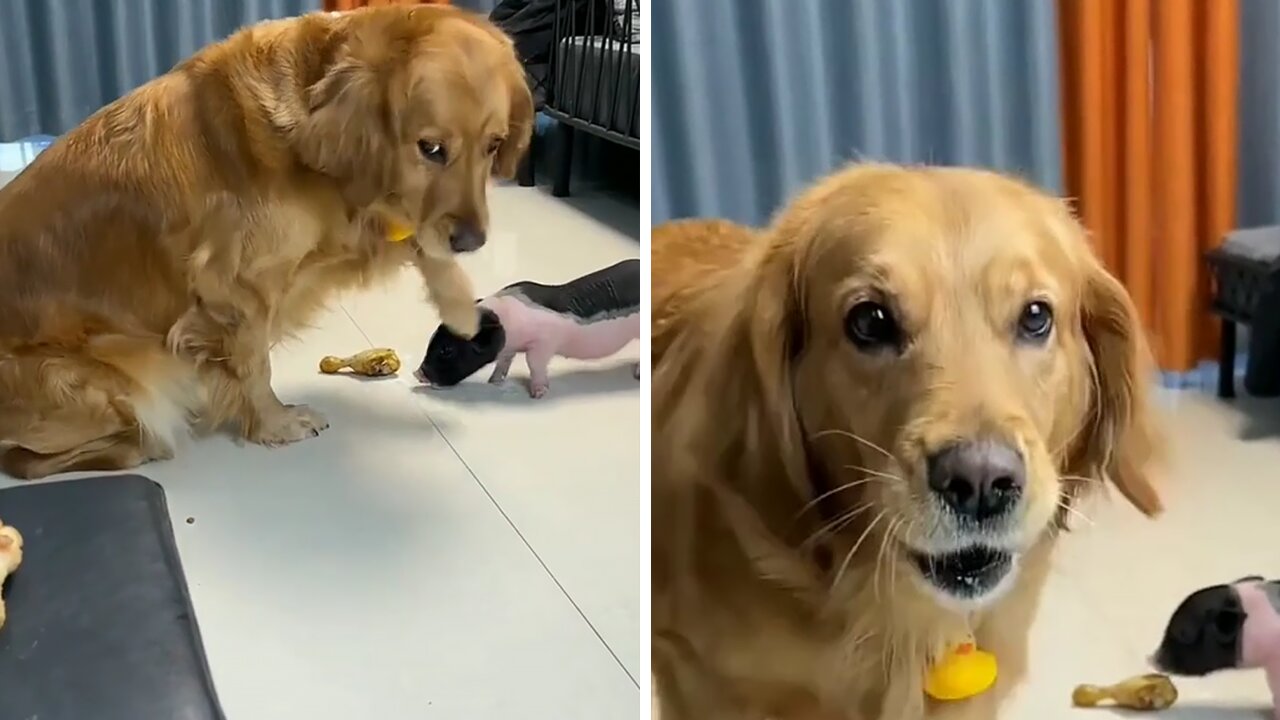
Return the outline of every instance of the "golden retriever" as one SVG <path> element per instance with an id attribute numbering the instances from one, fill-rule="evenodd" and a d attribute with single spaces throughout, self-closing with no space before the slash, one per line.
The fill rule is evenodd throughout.
<path id="1" fill-rule="evenodd" d="M 469 338 L 477 329 L 475 294 L 454 255 L 483 246 L 488 222 L 486 189 L 490 174 L 511 175 L 529 143 L 533 118 L 532 99 L 510 39 L 479 16 L 440 6 L 388 6 L 344 13 L 319 13 L 247 27 L 101 110 L 58 141 L 0 193 L 0 465 L 12 476 L 32 478 L 69 470 L 124 468 L 173 455 L 178 439 L 191 428 L 235 427 L 248 441 L 275 446 L 313 437 L 328 426 L 320 412 L 280 401 L 272 390 L 269 351 L 275 343 L 302 328 L 337 291 L 380 280 L 404 265 L 416 265 L 445 323 Z M 388 241 L 396 227 L 414 234 L 407 241 Z"/>
<path id="2" fill-rule="evenodd" d="M 1028 632 L 1059 529 L 1080 494 L 1109 482 L 1146 514 L 1158 513 L 1160 501 L 1147 475 L 1158 444 L 1147 400 L 1148 358 L 1139 322 L 1123 287 L 1101 267 L 1066 204 L 1022 182 L 985 171 L 864 164 L 837 172 L 800 196 L 764 231 L 692 220 L 657 228 L 653 238 L 653 660 L 662 720 L 908 720 L 925 717 L 990 719 L 1025 670 Z M 996 687 L 971 699 L 943 704 L 926 699 L 922 683 L 933 659 L 970 635 L 1001 664 Z"/>

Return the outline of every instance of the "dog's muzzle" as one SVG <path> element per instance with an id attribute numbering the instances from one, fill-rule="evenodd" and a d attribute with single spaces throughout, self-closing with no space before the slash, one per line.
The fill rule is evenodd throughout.
<path id="1" fill-rule="evenodd" d="M 450 249 L 456 253 L 463 253 L 475 251 L 483 247 L 486 241 L 486 232 L 475 224 L 459 222 L 455 225 L 449 239 Z"/>

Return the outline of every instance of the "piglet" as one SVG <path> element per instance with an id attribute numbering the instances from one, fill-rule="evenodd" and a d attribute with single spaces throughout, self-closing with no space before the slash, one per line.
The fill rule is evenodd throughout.
<path id="1" fill-rule="evenodd" d="M 1225 669 L 1244 668 L 1261 668 L 1266 672 L 1276 720 L 1280 720 L 1280 581 L 1267 581 L 1260 577 L 1247 577 L 1227 585 L 1216 585 L 1199 590 L 1185 599 L 1173 613 L 1160 646 L 1151 661 L 1157 668 L 1169 674 L 1198 676 Z"/>
<path id="2" fill-rule="evenodd" d="M 553 356 L 577 359 L 595 359 L 610 356 L 640 337 L 640 262 L 630 258 L 561 285 L 546 285 L 529 281 L 516 282 L 479 301 L 480 331 L 470 340 L 459 337 L 442 324 L 433 333 L 424 358 L 415 374 L 420 381 L 437 386 L 454 386 L 490 363 L 495 363 L 489 383 L 502 384 L 517 353 L 524 353 L 530 374 L 530 396 L 540 398 L 549 391 L 548 364 Z M 634 376 L 639 379 L 639 363 L 633 367 Z"/>

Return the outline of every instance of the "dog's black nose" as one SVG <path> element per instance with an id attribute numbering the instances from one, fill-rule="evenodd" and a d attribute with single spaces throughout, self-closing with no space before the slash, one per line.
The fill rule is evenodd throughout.
<path id="1" fill-rule="evenodd" d="M 951 508 L 962 517 L 980 521 L 1003 514 L 1013 507 L 1021 496 L 1025 485 L 1025 467 L 1022 456 L 1017 450 L 1004 443 L 984 440 L 961 442 L 947 447 L 931 455 L 927 461 L 929 487 Z"/>
<path id="2" fill-rule="evenodd" d="M 486 241 L 486 232 L 475 223 L 461 222 L 456 223 L 450 236 L 450 246 L 453 251 L 459 253 L 475 251 L 482 247 Z"/>

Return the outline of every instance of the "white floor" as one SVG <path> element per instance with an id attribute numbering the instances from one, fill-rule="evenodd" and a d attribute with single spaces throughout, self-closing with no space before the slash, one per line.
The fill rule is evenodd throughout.
<path id="1" fill-rule="evenodd" d="M 1144 520 L 1118 496 L 1093 502 L 1084 510 L 1094 524 L 1076 523 L 1078 529 L 1063 540 L 1056 567 L 1033 632 L 1031 676 L 1005 712 L 1004 718 L 1045 720 L 1127 716 L 1114 711 L 1072 709 L 1069 702 L 1072 690 L 1078 683 L 1111 683 L 1149 670 L 1145 661 L 1159 642 L 1170 613 L 1186 595 L 1198 588 L 1256 574 L 1280 578 L 1280 401 L 1238 399 L 1231 406 L 1197 391 L 1165 392 L 1173 457 L 1165 482 L 1166 515 L 1155 521 Z M 1159 715 L 1166 718 L 1229 720 L 1271 718 L 1269 693 L 1260 671 L 1240 671 L 1196 679 L 1174 679 L 1180 694 L 1178 704 Z"/>
<path id="2" fill-rule="evenodd" d="M 281 449 L 242 447 L 220 438 L 197 442 L 175 460 L 142 469 L 166 489 L 179 547 L 215 682 L 227 716 L 236 720 L 392 718 L 605 720 L 639 715 L 641 666 L 640 503 L 641 398 L 631 367 L 640 355 L 637 343 L 606 362 L 553 364 L 550 397 L 531 401 L 523 387 L 528 374 L 518 361 L 505 389 L 486 385 L 487 371 L 456 389 L 422 392 L 411 376 L 438 321 L 423 299 L 421 283 L 410 271 L 393 286 L 346 298 L 310 333 L 274 354 L 275 388 L 285 402 L 307 402 L 325 413 L 333 426 L 319 438 Z M 465 261 L 482 296 L 514 280 L 564 281 L 639 252 L 637 205 L 597 194 L 561 202 L 540 189 L 501 187 L 491 194 L 492 230 L 487 247 Z M 317 374 L 316 363 L 325 354 L 349 354 L 373 346 L 393 346 L 405 364 L 399 377 L 370 382 Z"/>

